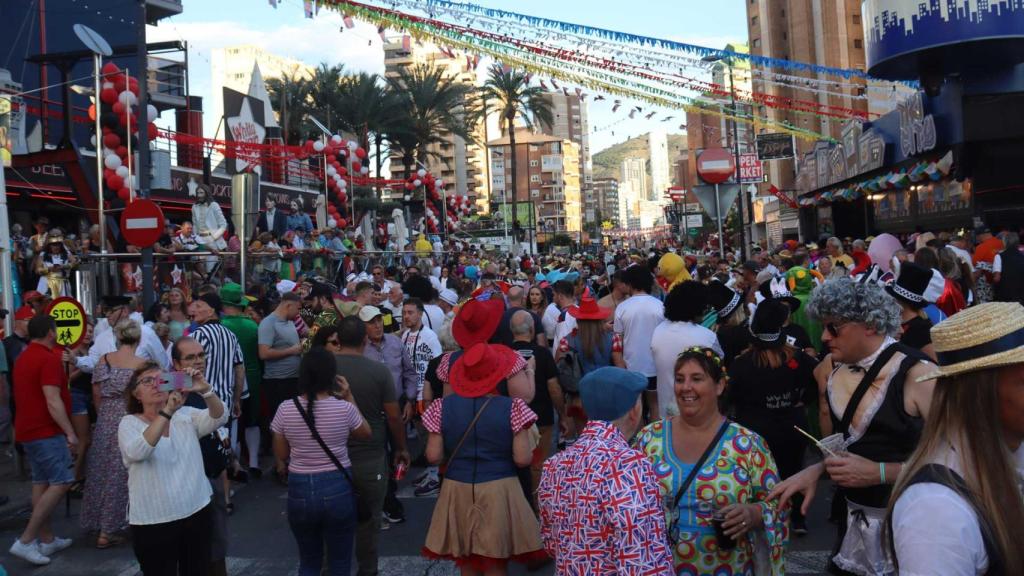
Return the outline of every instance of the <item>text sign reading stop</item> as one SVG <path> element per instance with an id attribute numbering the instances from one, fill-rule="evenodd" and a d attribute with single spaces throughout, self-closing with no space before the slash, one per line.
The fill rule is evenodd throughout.
<path id="1" fill-rule="evenodd" d="M 723 148 L 708 148 L 700 152 L 697 161 L 697 171 L 699 176 L 706 182 L 710 184 L 720 184 L 726 182 L 733 174 L 736 168 L 734 155 Z"/>
<path id="2" fill-rule="evenodd" d="M 163 231 L 165 221 L 163 213 L 159 206 L 149 199 L 136 199 L 125 207 L 120 219 L 121 229 L 125 240 L 130 244 L 140 248 L 148 248 L 157 242 Z"/>
<path id="3" fill-rule="evenodd" d="M 52 301 L 48 307 L 47 312 L 54 320 L 56 325 L 56 336 L 57 344 L 69 348 L 73 348 L 83 339 L 86 331 L 86 315 L 84 309 L 80 303 L 71 297 L 61 297 Z"/>

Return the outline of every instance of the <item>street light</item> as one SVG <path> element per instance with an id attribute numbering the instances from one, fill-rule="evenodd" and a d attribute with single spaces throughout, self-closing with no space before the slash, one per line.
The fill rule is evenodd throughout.
<path id="1" fill-rule="evenodd" d="M 741 235 L 741 259 L 746 261 L 747 249 L 749 244 L 748 239 L 752 241 L 744 221 L 744 209 L 753 221 L 753 208 L 748 195 L 744 194 L 741 186 L 740 169 L 740 157 L 737 119 L 738 115 L 732 57 L 719 54 L 704 56 L 701 61 L 711 63 L 722 62 L 727 66 L 729 74 L 731 109 L 733 118 L 732 123 L 733 148 L 735 164 L 735 176 L 736 184 L 740 189 L 740 207 L 738 212 L 739 224 Z M 720 247 L 724 253 L 724 240 L 719 237 Z"/>

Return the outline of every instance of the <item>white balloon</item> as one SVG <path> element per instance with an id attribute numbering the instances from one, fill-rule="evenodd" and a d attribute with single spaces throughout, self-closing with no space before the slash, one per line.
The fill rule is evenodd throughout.
<path id="1" fill-rule="evenodd" d="M 123 165 L 115 169 L 115 173 L 121 178 L 125 178 L 129 175 L 129 171 L 127 166 Z"/>
<path id="2" fill-rule="evenodd" d="M 428 172 L 424 169 L 422 168 L 417 171 L 417 175 L 421 178 L 425 177 L 427 173 Z"/>
<path id="3" fill-rule="evenodd" d="M 337 171 L 335 167 L 332 165 L 328 165 L 326 172 L 329 177 L 333 177 L 337 175 Z"/>
<path id="4" fill-rule="evenodd" d="M 94 133 L 90 138 L 90 143 L 94 148 L 96 145 L 96 137 Z"/>
<path id="5" fill-rule="evenodd" d="M 363 166 L 360 171 L 362 173 L 360 174 L 367 175 L 369 172 L 369 167 L 365 166 Z"/>
<path id="6" fill-rule="evenodd" d="M 340 144 L 342 141 L 341 135 L 336 134 L 331 137 L 331 142 L 334 144 Z"/>
<path id="7" fill-rule="evenodd" d="M 147 114 L 148 122 L 154 122 L 159 115 L 157 108 L 154 105 L 150 104 L 147 107 Z"/>
<path id="8" fill-rule="evenodd" d="M 319 140 L 318 141 L 314 141 L 313 145 L 313 149 L 317 152 L 321 152 L 324 150 L 325 146 L 324 142 Z"/>
<path id="9" fill-rule="evenodd" d="M 443 180 L 441 179 L 437 179 L 436 182 L 437 187 L 439 188 L 443 188 L 444 186 Z"/>
<path id="10" fill-rule="evenodd" d="M 329 228 L 336 228 L 337 226 L 337 222 L 334 218 L 330 218 L 327 223 Z"/>
<path id="11" fill-rule="evenodd" d="M 115 154 L 107 154 L 104 159 L 104 164 L 108 169 L 115 170 L 122 166 L 122 162 L 120 158 Z"/>
<path id="12" fill-rule="evenodd" d="M 422 181 L 418 179 L 415 179 L 413 183 L 414 187 L 418 187 L 422 185 Z"/>
<path id="13" fill-rule="evenodd" d="M 347 142 L 347 147 L 350 151 L 355 152 L 359 147 L 359 146 L 358 142 L 351 140 Z"/>
<path id="14" fill-rule="evenodd" d="M 101 90 L 114 89 L 115 87 L 114 82 L 104 81 L 101 86 Z"/>
<path id="15" fill-rule="evenodd" d="M 137 102 L 137 98 L 133 92 L 126 90 L 121 92 L 118 98 L 119 101 L 126 106 L 134 106 Z"/>

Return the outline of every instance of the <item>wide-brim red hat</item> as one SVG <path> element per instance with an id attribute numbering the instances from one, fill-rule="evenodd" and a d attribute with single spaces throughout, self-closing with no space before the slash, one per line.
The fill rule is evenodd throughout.
<path id="1" fill-rule="evenodd" d="M 472 299 L 463 304 L 456 315 L 452 323 L 451 332 L 457 343 L 464 349 L 468 349 L 475 344 L 489 341 L 494 334 L 501 320 L 504 310 L 504 305 L 500 298 L 493 297 L 484 301 Z"/>
<path id="2" fill-rule="evenodd" d="M 592 296 L 587 291 L 582 297 L 579 305 L 570 307 L 567 313 L 579 320 L 602 320 L 611 315 L 612 311 L 611 309 L 600 307 Z"/>
<path id="3" fill-rule="evenodd" d="M 477 343 L 460 356 L 450 371 L 449 383 L 454 393 L 467 398 L 481 397 L 493 391 L 498 383 L 516 371 L 520 364 L 526 363 L 517 352 L 506 346 L 498 344 Z"/>

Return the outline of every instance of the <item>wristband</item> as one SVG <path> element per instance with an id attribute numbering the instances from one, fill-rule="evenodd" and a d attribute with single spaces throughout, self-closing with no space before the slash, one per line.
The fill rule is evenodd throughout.
<path id="1" fill-rule="evenodd" d="M 201 398 L 206 399 L 210 397 L 215 395 L 215 391 L 212 389 L 206 392 L 201 394 Z"/>
<path id="2" fill-rule="evenodd" d="M 158 415 L 163 417 L 167 419 L 169 422 L 172 418 L 172 415 L 168 414 L 163 410 L 158 411 Z"/>
<path id="3" fill-rule="evenodd" d="M 883 485 L 886 483 L 885 464 L 882 462 L 879 463 L 880 476 L 880 480 Z"/>

